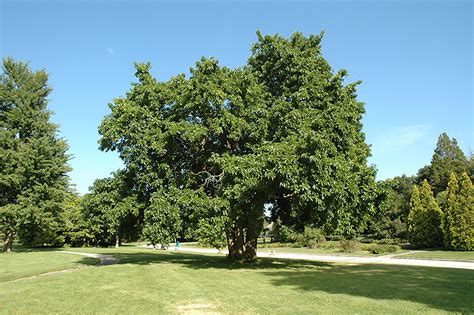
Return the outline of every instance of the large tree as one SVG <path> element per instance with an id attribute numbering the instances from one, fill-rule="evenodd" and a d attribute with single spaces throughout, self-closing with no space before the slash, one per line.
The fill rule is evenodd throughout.
<path id="1" fill-rule="evenodd" d="M 29 69 L 28 64 L 21 62 L 17 62 L 10 58 L 6 58 L 3 62 L 3 72 L 0 77 L 0 225 L 4 235 L 4 251 L 9 251 L 12 247 L 13 238 L 17 235 L 22 243 L 35 246 L 60 245 L 64 240 L 62 233 L 64 226 L 63 208 L 68 186 L 68 179 L 67 172 L 71 169 L 67 164 L 69 157 L 66 153 L 68 148 L 67 143 L 57 135 L 58 126 L 50 121 L 51 113 L 47 108 L 48 102 L 47 98 L 52 89 L 47 84 L 48 76 L 44 70 L 34 72 Z"/>
<path id="2" fill-rule="evenodd" d="M 100 128 L 102 150 L 117 150 L 134 180 L 135 186 L 145 204 L 145 231 L 155 241 L 168 241 L 183 231 L 185 223 L 202 227 L 210 222 L 217 222 L 216 231 L 209 233 L 219 240 L 219 230 L 226 232 L 230 258 L 252 260 L 256 257 L 256 240 L 262 226 L 265 205 L 273 205 L 273 215 L 301 229 L 307 224 L 319 225 L 327 232 L 352 236 L 362 229 L 374 205 L 377 192 L 374 179 L 375 169 L 366 165 L 370 151 L 363 134 L 361 121 L 364 105 L 356 100 L 355 88 L 357 83 L 344 85 L 345 70 L 335 73 L 321 54 L 320 43 L 322 36 L 305 37 L 297 32 L 289 39 L 278 36 L 264 36 L 258 33 L 258 41 L 254 46 L 247 65 L 238 69 L 222 68 L 215 59 L 201 59 L 191 71 L 189 78 L 181 75 L 160 83 L 150 74 L 150 64 L 136 64 L 138 82 L 133 84 L 126 96 L 115 100 L 111 107 L 112 112 L 103 121 Z"/>

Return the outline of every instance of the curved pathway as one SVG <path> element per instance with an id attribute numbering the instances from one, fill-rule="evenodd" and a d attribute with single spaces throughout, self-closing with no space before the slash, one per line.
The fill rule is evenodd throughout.
<path id="1" fill-rule="evenodd" d="M 289 253 L 279 253 L 276 251 L 262 252 L 257 252 L 257 257 L 268 257 L 272 258 L 305 260 L 325 262 L 333 262 L 355 264 L 380 264 L 393 265 L 416 266 L 431 267 L 448 268 L 465 269 L 474 270 L 474 262 L 456 261 L 434 260 L 403 258 L 392 258 L 400 255 L 391 255 L 370 257 L 350 256 L 323 255 L 311 254 Z M 215 254 L 219 253 L 217 249 L 184 247 L 179 247 L 177 250 L 174 246 L 167 249 L 173 251 L 204 253 L 210 253 Z M 227 251 L 222 251 L 223 254 L 227 254 Z"/>
<path id="2" fill-rule="evenodd" d="M 118 263 L 119 261 L 118 259 L 108 255 L 89 253 L 78 252 L 66 251 L 54 251 L 58 253 L 74 254 L 99 259 L 100 262 L 98 266 L 110 265 Z M 23 278 L 16 279 L 12 281 L 18 281 L 36 278 L 39 277 L 57 275 L 67 273 L 75 272 L 92 267 L 93 266 L 82 266 L 80 267 L 74 268 L 49 272 L 36 275 Z"/>

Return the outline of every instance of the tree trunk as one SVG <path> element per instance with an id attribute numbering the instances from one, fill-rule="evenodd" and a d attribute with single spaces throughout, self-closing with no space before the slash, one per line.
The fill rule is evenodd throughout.
<path id="1" fill-rule="evenodd" d="M 244 247 L 245 248 L 244 255 L 244 260 L 248 262 L 254 261 L 257 257 L 257 246 L 258 230 L 258 226 L 259 222 L 258 218 L 250 218 L 250 219 L 247 224 Z"/>
<path id="2" fill-rule="evenodd" d="M 5 232 L 4 238 L 4 242 L 2 252 L 11 252 L 12 250 L 13 236 L 13 232 L 9 230 Z"/>
<path id="3" fill-rule="evenodd" d="M 118 233 L 116 236 L 115 248 L 119 248 L 120 243 L 120 239 Z"/>
<path id="4" fill-rule="evenodd" d="M 229 259 L 236 261 L 240 261 L 253 262 L 257 257 L 257 242 L 259 227 L 262 223 L 260 216 L 259 208 L 255 208 L 242 211 L 246 217 L 238 219 L 228 234 L 228 239 Z"/>
<path id="5" fill-rule="evenodd" d="M 228 249 L 229 253 L 228 257 L 232 260 L 237 261 L 239 261 L 243 259 L 244 242 L 244 234 L 242 230 L 242 227 L 236 221 L 236 224 L 232 227 L 228 233 Z"/>

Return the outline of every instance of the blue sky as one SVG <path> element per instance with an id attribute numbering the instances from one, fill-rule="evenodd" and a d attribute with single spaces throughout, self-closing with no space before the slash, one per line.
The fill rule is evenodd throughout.
<path id="1" fill-rule="evenodd" d="M 469 1 L 192 1 L 18 1 L 1 0 L 0 54 L 29 62 L 33 69 L 45 68 L 50 73 L 50 83 L 54 90 L 50 97 L 50 107 L 55 113 L 53 120 L 60 125 L 60 135 L 69 141 L 73 170 L 70 175 L 79 192 L 84 193 L 96 178 L 105 177 L 122 165 L 116 154 L 99 152 L 97 126 L 109 110 L 107 104 L 117 97 L 124 95 L 134 80 L 133 61 L 152 61 L 153 73 L 161 80 L 188 71 L 201 56 L 215 56 L 224 66 L 235 67 L 244 65 L 250 53 L 250 46 L 256 39 L 256 29 L 268 34 L 278 33 L 287 37 L 296 30 L 308 35 L 324 30 L 323 53 L 335 70 L 343 68 L 350 72 L 347 82 L 363 80 L 358 90 L 359 100 L 366 103 L 364 130 L 373 155 L 369 161 L 377 166 L 379 179 L 405 174 L 412 175 L 421 167 L 429 163 L 439 134 L 445 132 L 458 139 L 465 153 L 474 152 L 473 79 L 473 4 Z"/>

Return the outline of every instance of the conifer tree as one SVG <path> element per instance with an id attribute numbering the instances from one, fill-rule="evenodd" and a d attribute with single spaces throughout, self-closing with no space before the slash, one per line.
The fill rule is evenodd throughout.
<path id="1" fill-rule="evenodd" d="M 453 235 L 457 234 L 457 229 L 456 224 L 459 204 L 458 199 L 459 185 L 456 177 L 454 173 L 451 173 L 450 178 L 446 192 L 445 206 L 443 209 L 444 215 L 443 222 L 444 236 L 444 240 L 445 246 L 449 249 L 453 249 Z"/>
<path id="2" fill-rule="evenodd" d="M 455 138 L 450 138 L 446 133 L 442 133 L 439 137 L 432 157 L 431 164 L 421 169 L 418 174 L 418 179 L 421 184 L 423 179 L 427 179 L 429 182 L 435 195 L 447 189 L 448 182 L 450 178 L 450 174 L 455 173 L 458 177 L 464 172 L 469 172 L 469 161 L 464 154 Z"/>
<path id="3" fill-rule="evenodd" d="M 420 243 L 421 241 L 419 238 L 420 234 L 421 234 L 419 229 L 420 225 L 419 223 L 420 219 L 423 215 L 424 208 L 421 205 L 420 197 L 420 193 L 418 187 L 419 186 L 414 185 L 410 201 L 410 211 L 408 215 L 407 221 L 409 242 L 413 245 Z"/>
<path id="4" fill-rule="evenodd" d="M 463 173 L 462 178 L 460 183 L 459 198 L 458 202 L 459 202 L 461 212 L 460 217 L 460 232 L 459 249 L 466 250 L 474 250 L 474 187 L 470 178 L 467 173 Z"/>
<path id="5" fill-rule="evenodd" d="M 472 250 L 474 246 L 474 192 L 472 183 L 467 173 L 462 173 L 462 178 L 459 184 L 455 176 L 452 172 L 447 191 L 447 206 L 445 210 L 444 227 L 445 232 L 444 234 L 446 247 L 453 250 Z"/>
<path id="6" fill-rule="evenodd" d="M 4 235 L 4 242 L 3 251 L 11 251 L 13 238 L 17 235 L 22 243 L 35 246 L 58 245 L 63 242 L 62 230 L 64 229 L 63 214 L 63 202 L 67 193 L 68 183 L 67 173 L 70 169 L 67 163 L 69 158 L 66 152 L 68 147 L 66 142 L 56 136 L 58 126 L 50 122 L 51 113 L 47 108 L 48 102 L 47 98 L 52 89 L 47 85 L 48 75 L 44 70 L 34 72 L 29 69 L 28 64 L 21 62 L 17 62 L 10 58 L 6 58 L 3 62 L 3 72 L 0 77 L 0 228 Z"/>
<path id="7" fill-rule="evenodd" d="M 426 180 L 424 180 L 420 191 L 417 187 L 415 187 L 412 195 L 411 204 L 411 210 L 408 218 L 410 243 L 415 247 L 419 248 L 428 247 L 437 247 L 442 244 L 443 236 L 441 225 L 443 215 L 434 197 L 430 186 Z"/>

